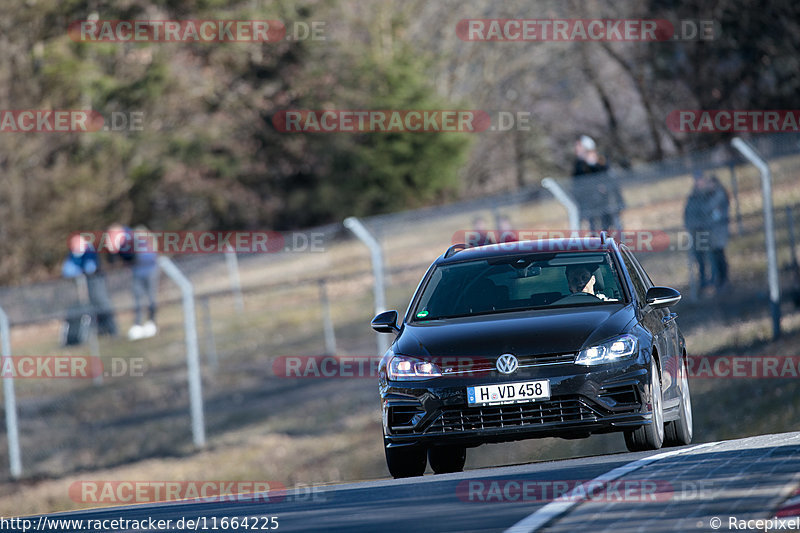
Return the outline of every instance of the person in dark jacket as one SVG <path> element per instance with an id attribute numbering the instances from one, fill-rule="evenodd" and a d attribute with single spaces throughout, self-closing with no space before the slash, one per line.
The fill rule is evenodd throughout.
<path id="1" fill-rule="evenodd" d="M 692 253 L 698 265 L 700 290 L 712 285 L 719 291 L 728 281 L 728 267 L 724 249 L 729 239 L 729 197 L 724 187 L 715 176 L 706 176 L 697 170 L 694 174 L 695 182 L 684 209 L 684 223 L 692 242 Z"/>
<path id="2" fill-rule="evenodd" d="M 621 230 L 620 216 L 624 203 L 620 190 L 613 178 L 608 172 L 609 168 L 605 158 L 598 152 L 595 141 L 587 135 L 582 135 L 576 140 L 574 149 L 576 157 L 573 168 L 573 194 L 579 206 L 581 218 L 587 220 L 589 224 L 590 231 L 595 232 L 603 230 Z"/>
<path id="3" fill-rule="evenodd" d="M 62 275 L 66 278 L 79 278 L 79 276 L 85 276 L 89 302 L 97 321 L 97 333 L 102 335 L 116 336 L 117 328 L 112 305 L 108 293 L 104 277 L 101 271 L 99 258 L 96 249 L 83 237 L 79 234 L 75 234 L 70 237 L 68 244 L 69 248 L 67 257 L 62 266 Z"/>
<path id="4" fill-rule="evenodd" d="M 718 291 L 724 287 L 728 280 L 728 266 L 725 254 L 725 248 L 729 240 L 729 209 L 730 199 L 727 191 L 715 174 L 711 175 L 708 199 L 708 208 L 710 219 L 710 242 L 711 282 Z"/>
<path id="5" fill-rule="evenodd" d="M 109 244 L 110 260 L 118 257 L 131 268 L 133 280 L 132 286 L 135 305 L 135 322 L 128 333 L 129 339 L 134 340 L 154 336 L 157 332 L 155 321 L 157 306 L 157 296 L 159 277 L 159 271 L 156 251 L 149 248 L 150 239 L 137 239 L 134 232 L 131 228 L 114 223 L 107 231 Z M 148 320 L 143 323 L 143 302 L 146 298 L 148 303 Z"/>

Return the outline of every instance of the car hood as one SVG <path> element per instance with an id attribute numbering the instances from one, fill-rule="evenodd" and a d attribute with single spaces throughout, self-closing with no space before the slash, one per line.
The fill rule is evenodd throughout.
<path id="1" fill-rule="evenodd" d="M 583 307 L 526 311 L 406 324 L 394 347 L 395 353 L 418 357 L 435 356 L 483 356 L 506 353 L 518 355 L 538 355 L 576 352 L 586 345 L 597 343 L 624 332 L 635 318 L 632 306 L 619 304 Z"/>

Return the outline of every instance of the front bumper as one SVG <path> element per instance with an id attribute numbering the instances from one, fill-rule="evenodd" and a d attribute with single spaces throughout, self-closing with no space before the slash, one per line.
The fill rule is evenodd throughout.
<path id="1" fill-rule="evenodd" d="M 588 367 L 571 364 L 522 369 L 512 376 L 501 375 L 496 371 L 472 377 L 445 376 L 421 382 L 383 382 L 381 392 L 385 444 L 389 447 L 422 445 L 429 446 L 450 444 L 470 447 L 488 443 L 547 437 L 581 438 L 592 434 L 629 430 L 651 423 L 648 367 L 636 360 L 597 367 Z M 474 385 L 526 381 L 548 379 L 551 387 L 551 398 L 532 402 L 485 406 L 468 406 L 465 388 Z"/>

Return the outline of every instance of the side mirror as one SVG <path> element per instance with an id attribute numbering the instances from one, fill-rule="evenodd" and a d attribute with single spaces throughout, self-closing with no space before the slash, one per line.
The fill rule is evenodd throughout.
<path id="1" fill-rule="evenodd" d="M 372 328 L 377 332 L 382 333 L 394 333 L 399 332 L 399 328 L 397 325 L 398 314 L 396 310 L 389 310 L 381 313 L 374 317 L 371 323 Z"/>
<path id="2" fill-rule="evenodd" d="M 669 287 L 651 287 L 646 294 L 646 303 L 650 305 L 653 308 L 659 308 L 668 307 L 677 304 L 681 298 L 679 291 Z"/>

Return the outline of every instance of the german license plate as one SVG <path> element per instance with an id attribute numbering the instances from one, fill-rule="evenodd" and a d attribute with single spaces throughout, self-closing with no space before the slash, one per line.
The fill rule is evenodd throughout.
<path id="1" fill-rule="evenodd" d="M 533 401 L 541 399 L 548 399 L 550 396 L 550 385 L 548 380 L 540 380 L 536 381 L 496 384 L 479 386 L 467 387 L 468 405 L 490 405 L 520 403 Z"/>

